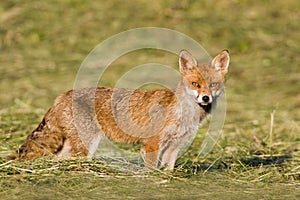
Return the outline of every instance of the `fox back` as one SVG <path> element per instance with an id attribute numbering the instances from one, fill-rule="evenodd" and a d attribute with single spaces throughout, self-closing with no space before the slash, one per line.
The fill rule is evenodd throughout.
<path id="1" fill-rule="evenodd" d="M 29 135 L 24 143 L 17 152 L 19 160 L 34 159 L 43 156 L 53 154 L 59 157 L 67 157 L 76 155 L 85 156 L 93 156 L 103 135 L 119 143 L 142 143 L 143 147 L 141 151 L 147 167 L 173 169 L 180 150 L 192 141 L 201 123 L 209 114 L 218 97 L 222 93 L 224 86 L 224 77 L 227 72 L 229 63 L 229 55 L 227 50 L 223 51 L 214 58 L 211 64 L 202 64 L 198 65 L 196 60 L 188 51 L 182 50 L 179 57 L 179 67 L 182 79 L 174 90 L 165 89 L 151 90 L 139 90 L 103 87 L 72 90 L 60 95 L 45 115 L 38 127 Z"/>

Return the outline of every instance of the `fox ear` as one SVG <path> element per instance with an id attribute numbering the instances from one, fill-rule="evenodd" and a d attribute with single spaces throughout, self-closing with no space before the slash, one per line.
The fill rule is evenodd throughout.
<path id="1" fill-rule="evenodd" d="M 228 50 L 224 50 L 218 54 L 212 61 L 212 68 L 213 66 L 216 70 L 217 71 L 222 71 L 220 72 L 224 75 L 227 73 L 230 60 L 229 53 L 229 51 Z"/>
<path id="2" fill-rule="evenodd" d="M 197 62 L 195 58 L 187 51 L 186 50 L 182 50 L 180 53 L 179 58 L 179 63 L 180 71 L 182 74 L 186 74 L 187 73 L 193 69 L 197 66 Z"/>

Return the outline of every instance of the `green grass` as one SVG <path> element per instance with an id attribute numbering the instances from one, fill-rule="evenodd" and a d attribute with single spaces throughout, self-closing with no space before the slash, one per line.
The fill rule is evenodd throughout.
<path id="1" fill-rule="evenodd" d="M 0 142 L 0 199 L 56 199 L 119 198 L 123 197 L 132 198 L 173 199 L 177 197 L 185 198 L 220 199 L 300 199 L 300 94 L 299 90 L 300 72 L 300 37 L 299 33 L 300 5 L 298 0 L 274 1 L 173 1 L 169 0 L 161 1 L 85 1 L 73 0 L 25 1 L 3 0 L 0 5 Z M 81 62 L 96 45 L 113 35 L 132 28 L 147 26 L 165 27 L 184 33 L 198 41 L 212 56 L 225 48 L 230 49 L 231 61 L 227 85 L 227 115 L 223 133 L 213 151 L 206 158 L 197 158 L 197 153 L 204 137 L 207 125 L 199 131 L 197 138 L 187 152 L 178 161 L 174 172 L 161 171 L 142 173 L 132 171 L 124 172 L 109 168 L 105 163 L 96 160 L 80 159 L 65 161 L 55 161 L 45 158 L 30 162 L 8 162 L 3 159 L 12 153 L 38 124 L 58 94 L 72 88 Z M 103 79 L 101 84 L 113 86 L 120 76 L 132 66 L 154 61 L 177 67 L 177 58 L 166 53 L 146 50 L 134 52 L 122 57 L 112 64 Z M 274 117 L 271 125 L 272 112 Z"/>

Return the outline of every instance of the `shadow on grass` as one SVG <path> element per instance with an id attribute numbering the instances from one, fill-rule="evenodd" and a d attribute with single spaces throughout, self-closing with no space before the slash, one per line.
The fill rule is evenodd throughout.
<path id="1" fill-rule="evenodd" d="M 262 166 L 267 166 L 280 165 L 287 161 L 288 161 L 293 157 L 289 154 L 284 154 L 286 155 L 272 156 L 254 156 L 247 158 L 242 159 L 239 161 L 245 165 L 253 167 Z"/>
<path id="2" fill-rule="evenodd" d="M 264 167 L 273 166 L 280 166 L 285 163 L 291 160 L 292 159 L 292 155 L 288 154 L 283 154 L 285 155 L 273 155 L 267 156 L 265 155 L 253 156 L 236 160 L 228 159 L 221 159 L 221 158 L 210 162 L 206 160 L 205 162 L 188 160 L 184 162 L 178 162 L 175 167 L 176 171 L 179 172 L 184 172 L 187 176 L 193 174 L 210 172 L 217 171 L 222 171 L 230 169 L 236 169 L 237 166 L 255 167 L 266 166 Z"/>

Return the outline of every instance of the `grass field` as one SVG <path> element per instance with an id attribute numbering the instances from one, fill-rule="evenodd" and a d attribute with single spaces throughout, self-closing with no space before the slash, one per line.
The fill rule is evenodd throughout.
<path id="1" fill-rule="evenodd" d="M 175 1 L 168 0 L 160 1 L 92 1 L 68 0 L 30 1 L 2 0 L 0 4 L 0 111 L 0 199 L 112 199 L 125 198 L 136 199 L 300 199 L 300 193 L 300 49 L 300 2 L 296 0 L 274 1 L 229 0 L 225 1 L 195 1 L 191 0 Z M 212 56 L 225 48 L 229 49 L 231 57 L 230 72 L 226 83 L 227 105 L 227 113 L 223 133 L 213 151 L 204 158 L 197 158 L 197 154 L 208 125 L 204 126 L 189 149 L 178 161 L 174 172 L 157 171 L 144 173 L 119 171 L 110 168 L 100 161 L 84 159 L 77 159 L 66 161 L 54 161 L 47 158 L 21 163 L 14 161 L 7 162 L 4 158 L 14 152 L 29 134 L 38 124 L 59 93 L 72 89 L 76 75 L 82 61 L 95 46 L 112 35 L 134 28 L 147 26 L 162 27 L 182 32 L 199 42 Z M 112 87 L 118 79 L 129 67 L 149 62 L 168 63 L 177 69 L 177 58 L 167 53 L 146 50 L 134 52 L 122 57 L 111 65 L 102 83 Z"/>

